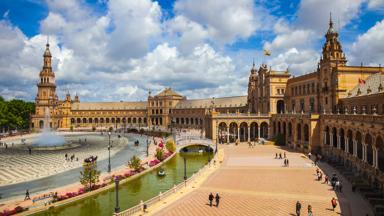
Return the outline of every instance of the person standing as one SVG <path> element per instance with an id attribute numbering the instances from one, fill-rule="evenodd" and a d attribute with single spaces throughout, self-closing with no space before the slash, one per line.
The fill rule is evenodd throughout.
<path id="1" fill-rule="evenodd" d="M 312 210 L 312 206 L 310 205 L 308 205 L 308 216 L 313 216 Z"/>
<path id="2" fill-rule="evenodd" d="M 28 189 L 26 190 L 25 199 L 23 200 L 30 200 L 30 194 Z"/>
<path id="3" fill-rule="evenodd" d="M 284 152 L 284 158 L 286 158 L 286 152 Z"/>
<path id="4" fill-rule="evenodd" d="M 209 204 L 211 208 L 212 206 L 212 202 L 214 198 L 214 196 L 211 192 L 209 195 Z"/>
<path id="5" fill-rule="evenodd" d="M 301 208 L 301 203 L 298 201 L 297 200 L 296 207 L 296 215 L 299 216 L 300 216 Z"/>
<path id="6" fill-rule="evenodd" d="M 332 207 L 333 207 L 333 211 L 335 211 L 335 209 L 337 206 L 337 200 L 333 197 L 331 201 Z"/>
<path id="7" fill-rule="evenodd" d="M 219 205 L 220 198 L 221 198 L 218 194 L 217 192 L 215 198 L 216 203 L 216 207 L 220 206 Z"/>

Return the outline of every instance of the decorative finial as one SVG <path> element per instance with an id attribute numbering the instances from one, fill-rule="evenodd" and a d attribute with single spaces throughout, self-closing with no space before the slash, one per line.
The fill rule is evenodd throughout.
<path id="1" fill-rule="evenodd" d="M 253 57 L 253 69 L 255 66 L 255 62 Z"/>
<path id="2" fill-rule="evenodd" d="M 331 29 L 333 26 L 332 16 L 332 12 L 330 12 L 330 16 L 329 25 Z"/>
<path id="3" fill-rule="evenodd" d="M 47 41 L 46 46 L 49 47 L 49 35 L 47 35 Z"/>

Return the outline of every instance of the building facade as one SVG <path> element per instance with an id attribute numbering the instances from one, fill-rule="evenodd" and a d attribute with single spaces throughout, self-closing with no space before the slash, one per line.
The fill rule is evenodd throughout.
<path id="1" fill-rule="evenodd" d="M 38 130 L 48 127 L 63 130 L 94 130 L 138 128 L 169 130 L 171 128 L 189 128 L 200 129 L 205 136 L 221 143 L 252 141 L 260 138 L 271 139 L 279 136 L 287 146 L 305 152 L 319 152 L 339 160 L 366 174 L 371 179 L 384 183 L 384 148 L 383 144 L 384 130 L 384 77 L 381 66 L 349 66 L 338 37 L 338 32 L 334 29 L 332 20 L 330 20 L 317 70 L 293 78 L 288 71 L 275 71 L 263 63 L 258 69 L 253 65 L 250 71 L 247 96 L 241 96 L 190 100 L 168 88 L 154 96 L 149 92 L 146 102 L 81 102 L 76 95 L 73 100 L 68 93 L 64 100 L 59 100 L 56 93 L 55 75 L 51 66 L 51 55 L 48 43 L 44 55 L 43 67 L 39 75 L 40 79 L 36 99 L 36 111 L 32 118 L 31 128 Z"/>

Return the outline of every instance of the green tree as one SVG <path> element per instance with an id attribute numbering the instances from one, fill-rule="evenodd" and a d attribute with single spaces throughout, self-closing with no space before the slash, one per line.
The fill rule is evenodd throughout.
<path id="1" fill-rule="evenodd" d="M 141 163 L 141 159 L 135 155 L 128 161 L 128 166 L 132 169 L 136 171 L 139 171 L 140 170 L 142 166 Z"/>
<path id="2" fill-rule="evenodd" d="M 156 151 L 155 156 L 159 161 L 163 161 L 164 159 L 164 150 L 161 148 L 157 148 Z"/>
<path id="3" fill-rule="evenodd" d="M 279 133 L 279 134 L 276 135 L 275 140 L 274 140 L 276 145 L 281 146 L 285 146 L 285 139 L 284 135 Z"/>
<path id="4" fill-rule="evenodd" d="M 22 100 L 18 100 L 16 99 L 8 101 L 4 100 L 4 98 L 0 96 L 0 128 L 5 128 L 9 130 L 16 129 L 28 129 L 30 124 L 30 117 L 31 113 L 33 113 L 35 109 L 35 107 L 34 103 L 30 102 L 26 102 Z"/>
<path id="5" fill-rule="evenodd" d="M 93 190 L 92 189 L 92 186 L 99 182 L 100 170 L 99 172 L 96 168 L 96 162 L 91 162 L 89 163 L 84 163 L 83 167 L 83 171 L 80 171 L 80 183 L 85 186 L 85 188 L 89 191 Z"/>
<path id="6" fill-rule="evenodd" d="M 173 152 L 172 153 L 176 151 L 176 147 L 175 143 L 173 139 L 169 139 L 170 140 L 167 140 L 166 144 L 166 148 L 169 152 Z"/>

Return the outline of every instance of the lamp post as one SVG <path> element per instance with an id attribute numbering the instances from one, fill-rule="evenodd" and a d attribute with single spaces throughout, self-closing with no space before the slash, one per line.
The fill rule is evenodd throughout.
<path id="1" fill-rule="evenodd" d="M 217 153 L 218 149 L 218 144 L 219 134 L 219 130 L 217 120 L 216 122 L 216 126 L 217 130 L 216 137 L 216 142 L 215 155 Z"/>
<path id="2" fill-rule="evenodd" d="M 184 161 L 184 181 L 188 180 L 187 179 L 186 168 L 186 157 L 183 157 Z"/>
<path id="3" fill-rule="evenodd" d="M 108 161 L 108 171 L 110 174 L 111 170 L 110 155 L 111 144 L 110 140 L 111 134 L 110 130 L 108 133 L 109 137 L 109 141 L 108 150 L 109 154 Z"/>
<path id="4" fill-rule="evenodd" d="M 146 143 L 147 143 L 146 150 L 146 154 L 148 158 L 149 155 L 149 140 L 147 135 L 147 140 Z"/>
<path id="5" fill-rule="evenodd" d="M 115 178 L 115 184 L 116 196 L 116 200 L 115 213 L 118 213 L 120 211 L 119 202 L 119 197 L 118 193 L 119 189 L 119 179 L 117 178 Z"/>

